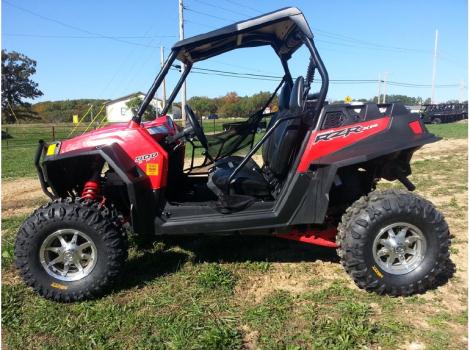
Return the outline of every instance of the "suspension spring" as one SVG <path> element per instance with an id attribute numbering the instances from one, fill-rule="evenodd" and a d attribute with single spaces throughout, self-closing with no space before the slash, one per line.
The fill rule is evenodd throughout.
<path id="1" fill-rule="evenodd" d="M 101 198 L 100 191 L 100 185 L 99 181 L 95 180 L 90 180 L 85 183 L 83 189 L 81 196 L 81 198 L 94 200 L 98 200 Z"/>

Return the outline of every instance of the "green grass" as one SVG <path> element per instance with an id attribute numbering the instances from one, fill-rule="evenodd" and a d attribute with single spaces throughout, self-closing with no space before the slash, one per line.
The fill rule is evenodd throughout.
<path id="1" fill-rule="evenodd" d="M 448 139 L 463 139 L 467 138 L 468 134 L 468 123 L 446 123 L 448 124 L 430 125 L 426 125 L 429 131 L 443 138 Z"/>
<path id="2" fill-rule="evenodd" d="M 132 240 L 129 259 L 124 272 L 125 277 L 110 294 L 98 300 L 68 304 L 61 304 L 43 299 L 19 281 L 2 284 L 2 322 L 4 342 L 9 349 L 59 349 L 80 348 L 115 349 L 333 349 L 339 350 L 368 348 L 396 349 L 399 344 L 418 338 L 437 349 L 449 347 L 444 326 L 448 323 L 466 325 L 467 312 L 451 315 L 443 311 L 427 318 L 432 330 L 424 333 L 403 315 L 403 310 L 413 310 L 428 306 L 431 302 L 419 296 L 404 299 L 377 295 L 359 290 L 345 282 L 345 276 L 330 281 L 317 277 L 312 265 L 301 262 L 284 267 L 280 265 L 273 271 L 272 263 L 257 255 L 262 252 L 282 256 L 288 250 L 304 259 L 301 249 L 292 242 L 265 238 L 222 238 L 190 239 L 169 239 L 137 249 Z M 279 267 L 286 274 L 304 273 L 316 282 L 308 282 L 306 289 L 296 293 L 276 288 L 258 301 L 243 295 L 253 286 L 252 278 L 263 280 L 264 276 L 279 274 Z M 10 249 L 15 233 L 25 216 L 2 218 L 2 249 Z M 9 257 L 2 257 L 2 271 L 5 279 L 15 273 Z M 254 261 L 247 260 L 246 255 L 258 260 Z M 315 248 L 301 246 L 311 252 Z M 335 273 L 334 266 L 330 266 L 331 274 Z"/>
<path id="3" fill-rule="evenodd" d="M 1 253 L 2 271 L 11 268 L 13 263 L 14 255 L 14 240 L 16 232 L 22 223 L 26 218 L 25 214 L 20 216 L 15 216 L 6 218 L 2 218 L 2 222 Z"/>

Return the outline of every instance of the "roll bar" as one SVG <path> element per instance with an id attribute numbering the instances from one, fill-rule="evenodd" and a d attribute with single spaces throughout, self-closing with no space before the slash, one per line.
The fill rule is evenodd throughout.
<path id="1" fill-rule="evenodd" d="M 310 53 L 315 65 L 319 72 L 322 81 L 320 91 L 318 94 L 318 102 L 314 111 L 315 117 L 318 117 L 327 95 L 329 83 L 329 79 L 327 71 L 323 63 L 312 39 L 305 34 L 301 33 L 304 43 L 307 47 Z M 138 124 L 140 124 L 144 113 L 151 101 L 154 97 L 157 90 L 161 84 L 178 55 L 178 50 L 173 49 L 164 64 L 146 95 L 135 116 L 131 119 Z M 166 114 L 168 110 L 180 89 L 191 69 L 193 65 L 187 64 L 183 73 L 163 109 L 162 114 Z M 288 66 L 287 61 L 284 57 L 279 56 L 286 75 L 290 78 L 291 76 Z"/>
<path id="2" fill-rule="evenodd" d="M 177 55 L 177 52 L 172 50 L 159 73 L 158 74 L 139 108 L 136 115 L 133 116 L 132 120 L 138 124 L 140 124 L 144 113 L 150 103 L 154 97 L 157 90 L 160 85 L 164 79 Z"/>

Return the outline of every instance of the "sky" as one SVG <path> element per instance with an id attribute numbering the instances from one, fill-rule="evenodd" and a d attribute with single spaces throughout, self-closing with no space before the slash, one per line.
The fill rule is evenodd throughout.
<path id="1" fill-rule="evenodd" d="M 439 30 L 438 53 L 436 76 L 436 102 L 467 97 L 467 2 L 463 0 L 444 1 L 440 0 L 367 0 L 347 1 L 293 0 L 289 1 L 271 0 L 185 0 L 185 38 L 222 27 L 231 23 L 289 6 L 296 6 L 303 12 L 314 34 L 316 44 L 331 79 L 377 80 L 380 74 L 388 81 L 411 84 L 410 86 L 386 85 L 387 94 L 403 94 L 426 98 L 431 96 L 431 88 L 435 31 Z M 37 72 L 33 77 L 44 94 L 38 101 L 90 98 L 112 99 L 138 91 L 147 91 L 160 68 L 160 46 L 164 46 L 166 55 L 178 38 L 178 0 L 100 0 L 63 1 L 55 0 L 2 0 L 2 49 L 18 51 L 37 61 Z M 198 63 L 197 67 L 236 72 L 266 75 L 283 75 L 280 62 L 270 47 L 238 50 Z M 273 90 L 278 83 L 272 81 L 235 78 L 204 74 L 190 74 L 187 83 L 188 98 L 195 95 L 214 97 L 234 91 L 241 95 Z M 343 100 L 347 95 L 355 99 L 377 96 L 378 82 L 363 83 L 357 82 L 343 83 L 331 82 L 328 94 L 329 100 Z M 307 50 L 299 50 L 291 62 L 292 76 L 305 75 L 308 59 Z M 179 73 L 173 70 L 167 79 L 168 90 L 172 87 Z"/>

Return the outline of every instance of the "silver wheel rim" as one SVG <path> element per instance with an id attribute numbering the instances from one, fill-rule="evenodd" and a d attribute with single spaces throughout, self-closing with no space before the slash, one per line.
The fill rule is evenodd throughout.
<path id="1" fill-rule="evenodd" d="M 383 228 L 377 235 L 373 243 L 373 256 L 375 261 L 381 269 L 388 273 L 396 275 L 400 275 L 408 273 L 419 267 L 425 257 L 426 251 L 426 240 L 421 230 L 412 224 L 402 222 L 398 222 Z"/>
<path id="2" fill-rule="evenodd" d="M 56 231 L 48 236 L 41 245 L 39 255 L 41 264 L 47 273 L 51 276 L 62 281 L 76 281 L 86 277 L 91 273 L 96 264 L 97 256 L 97 250 L 95 245 L 89 236 L 82 232 L 74 229 L 62 229 Z"/>

